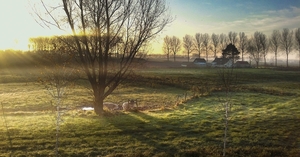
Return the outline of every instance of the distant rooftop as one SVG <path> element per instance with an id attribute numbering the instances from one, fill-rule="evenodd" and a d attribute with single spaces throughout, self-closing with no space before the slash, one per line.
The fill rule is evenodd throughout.
<path id="1" fill-rule="evenodd" d="M 206 60 L 203 58 L 195 58 L 194 62 L 205 62 L 206 64 Z"/>

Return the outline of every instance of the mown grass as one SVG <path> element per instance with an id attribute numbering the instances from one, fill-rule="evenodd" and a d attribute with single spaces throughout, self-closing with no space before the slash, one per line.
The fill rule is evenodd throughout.
<path id="1" fill-rule="evenodd" d="M 70 111 L 65 112 L 62 117 L 63 121 L 60 128 L 59 147 L 60 156 L 194 156 L 222 156 L 222 151 L 224 122 L 223 117 L 222 103 L 225 99 L 225 95 L 218 81 L 218 69 L 193 69 L 175 68 L 173 69 L 148 69 L 137 71 L 133 81 L 129 80 L 120 86 L 106 101 L 120 103 L 130 98 L 138 99 L 140 106 L 149 106 L 148 110 L 135 112 L 112 112 L 103 117 L 99 117 L 91 111 L 86 112 L 78 110 L 77 106 L 91 103 L 92 98 L 86 84 L 81 81 L 68 90 L 67 95 L 64 99 L 63 104 L 70 107 Z M 236 73 L 238 78 L 231 90 L 229 97 L 232 105 L 229 126 L 229 136 L 227 156 L 300 156 L 300 128 L 299 124 L 300 116 L 299 97 L 300 91 L 299 72 L 292 71 L 288 72 L 265 69 L 236 69 Z M 29 70 L 13 69 L 7 69 L 3 74 L 7 79 L 1 79 L 0 100 L 4 108 L 0 128 L 0 155 L 5 156 L 55 156 L 56 129 L 55 125 L 56 113 L 51 102 L 51 98 L 42 84 L 36 82 L 40 76 L 39 70 L 34 68 Z M 190 89 L 194 86 L 211 89 L 205 94 L 196 93 Z M 187 98 L 182 97 L 183 93 L 187 93 Z"/>

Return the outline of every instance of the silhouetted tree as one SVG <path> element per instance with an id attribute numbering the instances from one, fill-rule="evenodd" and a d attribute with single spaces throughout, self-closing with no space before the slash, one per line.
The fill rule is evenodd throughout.
<path id="1" fill-rule="evenodd" d="M 275 66 L 277 66 L 277 57 L 280 44 L 281 40 L 281 35 L 279 30 L 273 30 L 273 31 L 269 40 L 270 42 L 270 47 L 273 51 L 275 56 Z"/>
<path id="2" fill-rule="evenodd" d="M 242 56 L 242 61 L 244 61 L 244 54 L 246 50 L 247 46 L 247 37 L 244 32 L 239 32 L 239 48 L 241 52 Z"/>
<path id="3" fill-rule="evenodd" d="M 260 37 L 260 41 L 262 49 L 262 53 L 264 60 L 264 66 L 266 66 L 266 58 L 268 50 L 269 45 L 268 40 L 265 34 L 263 33 L 261 33 L 259 37 Z"/>
<path id="4" fill-rule="evenodd" d="M 171 40 L 171 49 L 173 53 L 174 61 L 175 63 L 176 59 L 176 54 L 180 51 L 181 47 L 181 42 L 179 38 L 175 36 L 173 36 Z"/>
<path id="5" fill-rule="evenodd" d="M 233 63 L 235 63 L 233 62 L 239 58 L 239 56 L 240 52 L 238 50 L 231 42 L 226 48 L 222 50 L 222 56 L 225 58 L 231 58 Z"/>
<path id="6" fill-rule="evenodd" d="M 219 41 L 221 48 L 221 49 L 225 49 L 228 44 L 229 44 L 229 40 L 226 34 L 223 33 L 219 35 Z"/>
<path id="7" fill-rule="evenodd" d="M 185 35 L 183 38 L 183 46 L 186 51 L 188 55 L 188 61 L 189 63 L 190 55 L 191 51 L 192 53 L 193 41 L 193 37 L 190 35 Z"/>
<path id="8" fill-rule="evenodd" d="M 194 48 L 198 53 L 198 57 L 201 58 L 201 52 L 203 41 L 203 35 L 200 33 L 196 33 L 195 35 L 194 44 Z"/>
<path id="9" fill-rule="evenodd" d="M 299 68 L 300 66 L 300 27 L 296 29 L 295 32 L 295 36 L 296 46 L 299 52 Z"/>
<path id="10" fill-rule="evenodd" d="M 172 47 L 171 46 L 172 40 L 171 42 L 172 38 L 168 36 L 167 36 L 164 38 L 163 51 L 167 56 L 168 62 L 169 60 L 170 54 L 172 51 Z"/>
<path id="11" fill-rule="evenodd" d="M 291 31 L 287 28 L 284 28 L 281 35 L 281 45 L 284 50 L 285 50 L 286 56 L 286 64 L 287 68 L 289 66 L 288 63 L 288 58 L 290 53 L 292 49 L 293 43 L 293 31 Z"/>
<path id="12" fill-rule="evenodd" d="M 62 0 L 56 3 L 45 4 L 47 1 L 40 1 L 46 13 L 38 16 L 45 25 L 54 25 L 60 28 L 70 28 L 75 44 L 71 45 L 77 54 L 82 67 L 91 86 L 93 91 L 94 101 L 94 110 L 99 115 L 103 114 L 103 100 L 112 93 L 128 74 L 131 68 L 132 61 L 141 47 L 147 43 L 163 30 L 167 24 L 171 22 L 171 18 L 167 14 L 166 2 L 162 0 L 132 1 L 134 0 L 79 0 L 73 1 L 67 0 Z M 114 44 L 117 39 L 121 39 L 118 45 L 121 58 L 113 63 L 109 57 L 115 48 Z M 57 7 L 52 5 L 57 3 Z"/>
<path id="13" fill-rule="evenodd" d="M 230 31 L 228 34 L 228 38 L 231 44 L 232 43 L 234 46 L 237 42 L 237 38 L 238 40 L 237 35 L 237 33 L 235 32 Z"/>
<path id="14" fill-rule="evenodd" d="M 208 34 L 206 33 L 204 34 L 203 34 L 202 38 L 203 36 L 203 45 L 205 50 L 206 56 L 206 61 L 208 61 L 208 52 L 209 48 L 210 38 Z"/>
<path id="15" fill-rule="evenodd" d="M 219 45 L 219 35 L 218 35 L 214 33 L 213 33 L 211 37 L 212 46 L 213 46 L 214 57 L 217 57 L 216 52 L 217 54 L 217 49 Z"/>
<path id="16" fill-rule="evenodd" d="M 258 68 L 261 55 L 263 47 L 261 41 L 261 39 L 262 33 L 257 31 L 254 33 L 254 37 L 248 42 L 248 46 L 247 50 L 253 58 L 255 60 L 257 68 Z"/>
<path id="17" fill-rule="evenodd" d="M 258 63 L 256 61 L 257 52 L 254 44 L 254 40 L 255 39 L 251 38 L 247 41 L 247 48 L 246 48 L 248 53 L 250 54 L 250 59 L 251 57 L 255 60 L 256 64 L 256 67 L 258 67 Z M 258 59 L 259 61 L 259 58 Z M 251 60 L 250 61 L 251 63 Z"/>

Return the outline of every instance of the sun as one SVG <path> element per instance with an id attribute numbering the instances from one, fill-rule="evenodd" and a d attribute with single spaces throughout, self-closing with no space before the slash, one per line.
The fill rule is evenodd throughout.
<path id="1" fill-rule="evenodd" d="M 0 30 L 0 50 L 14 49 L 17 50 L 27 51 L 29 50 L 28 46 L 29 42 L 28 42 L 30 37 L 45 36 L 50 36 L 57 35 L 65 33 L 65 32 L 54 27 L 50 28 L 41 25 L 36 21 L 40 20 L 34 15 L 32 8 L 36 1 L 28 2 L 32 0 L 11 0 L 4 3 L 6 4 L 0 10 L 0 17 L 1 21 Z"/>

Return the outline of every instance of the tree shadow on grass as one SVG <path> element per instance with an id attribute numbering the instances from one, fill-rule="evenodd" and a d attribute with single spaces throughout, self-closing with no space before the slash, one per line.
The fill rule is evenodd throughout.
<path id="1" fill-rule="evenodd" d="M 125 146 L 126 149 L 130 149 L 134 150 L 138 153 L 149 152 L 147 153 L 155 153 L 155 154 L 163 152 L 169 154 L 173 154 L 178 151 L 174 144 L 170 144 L 173 139 L 170 139 L 174 136 L 180 136 L 178 132 L 176 132 L 176 126 L 173 126 L 173 130 L 170 126 L 170 124 L 166 124 L 166 120 L 161 120 L 157 118 L 142 112 L 138 112 L 134 113 L 132 112 L 122 116 L 122 121 L 118 121 L 111 119 L 109 122 L 115 127 L 122 131 L 123 136 L 128 136 L 133 140 L 126 142 L 128 143 L 127 147 Z M 174 131 L 174 135 L 168 134 L 166 133 L 171 130 Z M 151 154 L 144 154 L 149 155 Z"/>

